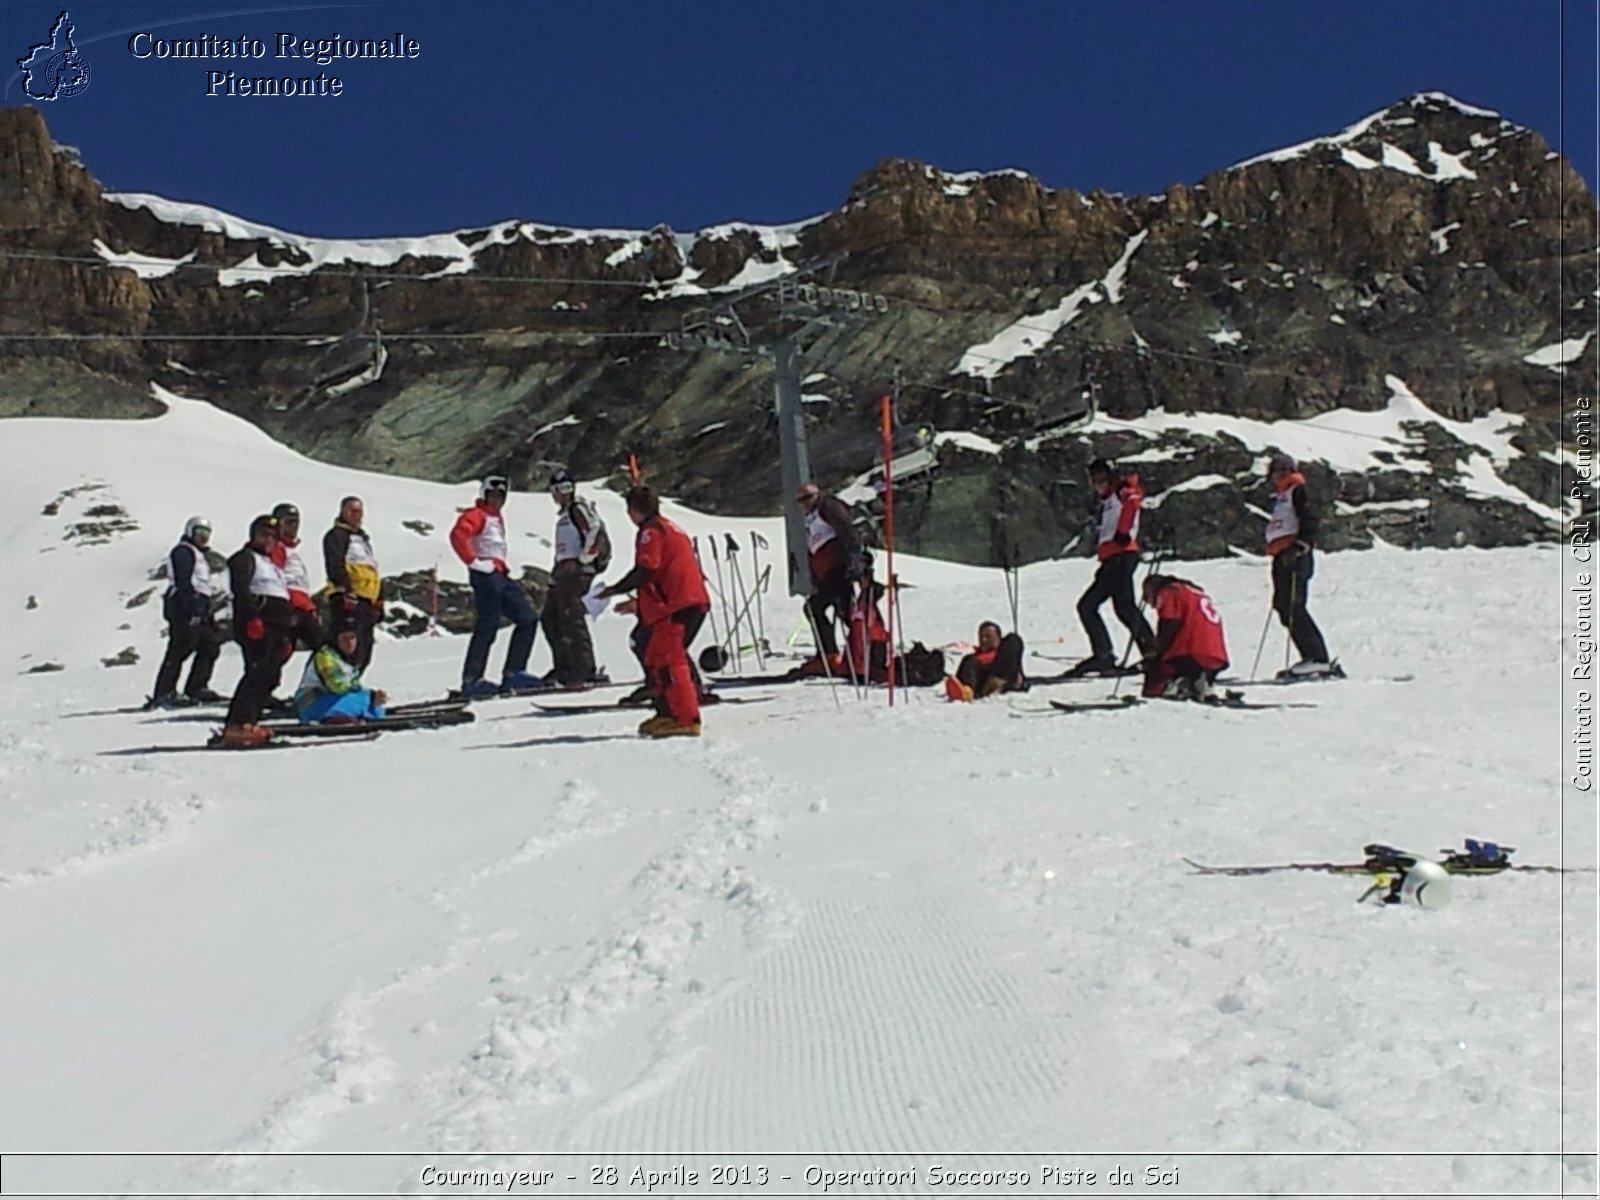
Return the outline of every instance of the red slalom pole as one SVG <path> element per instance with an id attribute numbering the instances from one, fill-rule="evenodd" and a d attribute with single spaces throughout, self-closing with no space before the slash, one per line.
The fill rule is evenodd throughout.
<path id="1" fill-rule="evenodd" d="M 884 523 L 886 558 L 888 610 L 886 616 L 888 638 L 887 653 L 887 681 L 889 706 L 893 708 L 895 700 L 895 612 L 896 578 L 894 573 L 893 556 L 894 540 L 892 462 L 893 452 L 893 414 L 891 397 L 886 395 L 881 398 L 881 428 L 883 443 L 884 475 Z"/>

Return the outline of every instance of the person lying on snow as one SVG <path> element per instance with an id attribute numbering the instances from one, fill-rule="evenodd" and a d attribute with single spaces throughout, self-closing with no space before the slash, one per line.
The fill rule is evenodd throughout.
<path id="1" fill-rule="evenodd" d="M 355 662 L 360 640 L 357 628 L 353 622 L 343 622 L 337 627 L 333 640 L 317 649 L 308 663 L 293 700 L 301 724 L 342 723 L 383 718 L 385 714 L 386 692 L 365 687 Z"/>
<path id="2" fill-rule="evenodd" d="M 993 621 L 985 621 L 977 629 L 977 649 L 963 657 L 954 676 L 945 679 L 946 694 L 952 701 L 969 701 L 1003 693 L 1028 690 L 1028 682 L 1022 669 L 1024 643 L 1018 634 L 1002 635 L 1001 627 Z"/>
<path id="3" fill-rule="evenodd" d="M 1143 598 L 1157 613 L 1158 625 L 1153 652 L 1144 659 L 1145 680 L 1142 694 L 1146 697 L 1209 700 L 1217 676 L 1230 665 L 1221 620 L 1210 598 L 1196 584 L 1178 577 L 1153 574 L 1143 584 Z"/>

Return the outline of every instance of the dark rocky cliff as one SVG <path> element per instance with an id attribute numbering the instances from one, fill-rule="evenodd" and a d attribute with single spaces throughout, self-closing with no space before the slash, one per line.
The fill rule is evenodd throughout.
<path id="1" fill-rule="evenodd" d="M 1539 134 L 1436 95 L 1412 97 L 1337 134 L 1141 198 L 1047 189 L 1021 172 L 955 176 L 918 163 L 887 161 L 860 178 L 837 211 L 793 227 L 724 226 L 696 233 L 563 230 L 525 222 L 417 239 L 362 243 L 299 238 L 194 206 L 105 194 L 72 152 L 54 145 L 37 109 L 0 109 L 0 335 L 35 335 L 0 342 L 0 414 L 138 417 L 158 412 L 147 383 L 213 400 L 304 452 L 343 463 L 453 481 L 496 469 L 535 486 L 557 462 L 588 476 L 610 473 L 632 452 L 665 491 L 708 511 L 775 512 L 779 486 L 769 358 L 673 347 L 669 336 L 729 299 L 753 342 L 771 338 L 784 319 L 771 294 L 744 288 L 829 262 L 827 282 L 892 298 L 887 309 L 804 334 L 805 403 L 816 475 L 842 486 L 873 465 L 877 397 L 897 387 L 901 423 L 935 430 L 936 469 L 907 482 L 898 526 L 907 549 L 983 562 L 1054 555 L 1080 531 L 1088 502 L 1082 466 L 1097 454 L 1137 466 L 1152 497 L 1151 533 L 1194 556 L 1258 547 L 1266 494 L 1259 468 L 1270 447 L 1298 453 L 1328 504 L 1327 545 L 1501 545 L 1553 538 L 1562 512 L 1563 404 L 1597 378 L 1595 197 Z"/>

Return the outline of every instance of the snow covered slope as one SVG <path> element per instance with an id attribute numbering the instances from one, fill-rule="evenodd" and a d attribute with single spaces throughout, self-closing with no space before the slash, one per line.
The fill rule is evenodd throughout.
<path id="1" fill-rule="evenodd" d="M 1312 606 L 1354 678 L 1292 695 L 1318 707 L 1246 714 L 1161 706 L 1125 713 L 1036 716 L 1047 695 L 1101 696 L 1099 682 L 966 707 L 915 693 L 894 709 L 813 684 L 773 690 L 769 703 L 708 709 L 703 741 L 648 745 L 631 736 L 637 713 L 544 718 L 522 701 L 483 705 L 473 726 L 253 756 L 117 754 L 128 748 L 199 743 L 204 723 L 79 713 L 139 701 L 161 650 L 155 600 L 127 609 L 191 511 L 208 513 L 229 550 L 253 513 L 292 499 L 316 532 L 344 492 L 363 494 L 386 571 L 448 563 L 443 527 L 474 492 L 313 464 L 200 402 L 171 399 L 169 416 L 142 424 L 13 420 L 0 431 L 0 873 L 0 1121 L 11 1149 L 232 1151 L 230 1159 L 7 1160 L 7 1187 L 90 1191 L 421 1190 L 418 1163 L 528 1167 L 531 1152 L 799 1152 L 894 1164 L 946 1150 L 1018 1154 L 1104 1168 L 1113 1153 L 1176 1157 L 1191 1192 L 1593 1192 L 1594 1064 L 1594 876 L 1461 879 L 1446 912 L 1357 905 L 1361 882 L 1315 875 L 1197 878 L 1178 856 L 1221 862 L 1354 857 L 1369 839 L 1430 851 L 1469 836 L 1501 839 L 1532 863 L 1562 854 L 1557 550 L 1333 554 L 1320 561 Z M 908 559 L 904 608 L 911 635 L 933 645 L 962 638 L 1006 607 L 998 574 Z M 1061 562 L 1022 573 L 1022 634 L 1053 654 L 1083 648 L 1071 609 L 1091 566 Z M 1261 562 L 1182 563 L 1217 598 L 1239 673 L 1248 672 L 1268 595 Z M 372 679 L 405 700 L 436 695 L 457 680 L 463 640 L 380 643 Z M 542 564 L 553 514 L 545 497 L 514 496 L 507 512 L 520 554 Z M 594 626 L 603 662 L 627 678 L 626 620 L 606 614 Z M 699 533 L 778 528 L 673 511 Z M 1568 861 L 1594 864 L 1593 830 L 1567 828 Z M 394 1151 L 392 1160 L 264 1156 L 333 1150 Z M 626 528 L 615 497 L 600 495 L 622 561 Z M 1285 1157 L 1284 1152 L 1444 1154 L 1441 1158 Z M 768 625 L 787 631 L 795 607 L 769 596 Z M 142 656 L 131 669 L 99 665 L 126 645 Z M 1279 664 L 1282 635 L 1272 630 L 1262 669 Z M 63 671 L 19 674 L 47 658 Z M 218 683 L 237 677 L 229 648 Z"/>

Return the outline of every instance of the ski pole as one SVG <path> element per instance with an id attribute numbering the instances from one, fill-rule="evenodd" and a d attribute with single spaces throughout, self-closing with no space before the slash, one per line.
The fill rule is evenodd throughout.
<path id="1" fill-rule="evenodd" d="M 768 544 L 762 535 L 752 529 L 751 533 L 752 559 L 752 569 L 757 579 L 763 579 L 759 558 L 761 548 L 767 548 Z M 766 647 L 764 613 L 760 591 L 758 591 L 756 601 L 756 617 L 758 625 L 758 640 Z"/>
<path id="2" fill-rule="evenodd" d="M 825 675 L 829 681 L 832 694 L 837 708 L 842 710 L 842 704 L 838 695 L 838 682 L 832 672 L 826 656 L 822 651 L 820 635 L 817 621 L 808 604 L 805 610 L 805 616 L 812 629 L 813 637 L 818 649 L 818 656 L 823 665 Z"/>
<path id="3" fill-rule="evenodd" d="M 1291 617 L 1285 631 L 1284 666 L 1284 672 L 1289 671 L 1293 629 L 1298 601 L 1298 586 L 1299 578 L 1298 563 L 1290 564 L 1292 569 L 1289 612 Z"/>
<path id="4" fill-rule="evenodd" d="M 751 596 L 747 595 L 745 599 L 744 606 L 736 616 L 736 620 L 743 618 L 747 620 L 749 608 L 752 600 Z M 764 575 L 770 576 L 771 566 L 770 562 L 764 570 Z"/>
<path id="5" fill-rule="evenodd" d="M 1257 674 L 1266 638 L 1270 628 L 1271 620 L 1275 610 L 1275 605 L 1270 601 L 1264 622 L 1250 676 L 1251 681 L 1257 681 Z"/>
<path id="6" fill-rule="evenodd" d="M 1136 636 L 1135 630 L 1130 629 L 1128 641 L 1118 666 L 1119 670 L 1113 689 L 1112 698 L 1116 697 L 1120 690 L 1120 686 Z M 1148 581 L 1154 574 L 1156 565 L 1161 558 L 1157 552 L 1147 562 L 1145 575 L 1136 595 L 1138 612 L 1142 615 L 1145 606 L 1143 598 L 1143 583 Z"/>
<path id="7" fill-rule="evenodd" d="M 709 535 L 708 540 L 714 565 L 720 602 L 723 612 L 725 634 L 734 645 L 732 648 L 734 652 L 736 673 L 742 674 L 742 658 L 736 651 L 737 636 L 729 625 L 729 607 L 727 599 L 717 538 L 713 535 Z"/>
<path id="8" fill-rule="evenodd" d="M 693 549 L 703 581 L 709 585 L 710 581 L 704 572 L 698 536 L 695 536 L 692 540 Z M 715 607 L 708 607 L 707 618 L 713 640 L 719 647 L 722 640 L 717 637 L 716 628 Z"/>
<path id="9" fill-rule="evenodd" d="M 735 595 L 735 604 L 743 604 L 734 619 L 736 632 L 741 624 L 750 629 L 759 671 L 765 672 L 766 668 L 763 652 L 753 618 L 749 616 L 750 602 L 744 586 L 743 574 L 738 561 L 739 546 L 732 532 L 725 534 L 725 546 L 729 565 L 730 579 Z"/>

